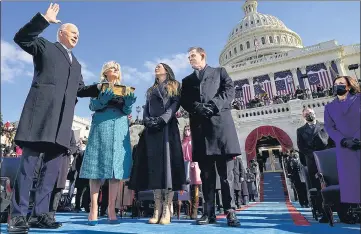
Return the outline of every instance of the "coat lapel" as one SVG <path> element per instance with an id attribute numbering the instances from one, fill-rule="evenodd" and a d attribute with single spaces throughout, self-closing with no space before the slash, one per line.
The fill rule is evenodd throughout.
<path id="1" fill-rule="evenodd" d="M 65 49 L 59 42 L 56 42 L 55 44 L 57 48 L 61 51 L 70 65 L 72 64 L 70 60 L 70 58 L 67 51 Z M 73 60 L 74 62 L 74 59 Z"/>
<path id="2" fill-rule="evenodd" d="M 348 94 L 348 96 L 346 100 L 345 99 L 346 103 L 344 110 L 343 108 L 343 113 L 345 114 L 347 113 L 349 109 L 355 101 L 357 96 L 358 95 L 352 95 Z"/>
<path id="3" fill-rule="evenodd" d="M 204 81 L 205 83 L 208 78 L 213 78 L 213 75 L 212 77 L 214 70 L 214 69 L 208 66 L 207 66 L 205 70 L 201 81 L 203 83 Z"/>

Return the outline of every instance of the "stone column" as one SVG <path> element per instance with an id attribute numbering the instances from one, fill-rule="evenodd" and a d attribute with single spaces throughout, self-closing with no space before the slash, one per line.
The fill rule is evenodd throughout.
<path id="1" fill-rule="evenodd" d="M 330 69 L 331 65 L 331 61 L 327 61 L 323 64 L 325 64 L 327 71 L 328 75 L 332 80 L 332 76 L 333 77 Z"/>
<path id="2" fill-rule="evenodd" d="M 276 89 L 274 77 L 274 73 L 270 73 L 268 74 L 270 78 L 272 91 L 273 95 L 271 96 L 273 96 L 277 95 L 277 91 Z"/>
<path id="3" fill-rule="evenodd" d="M 338 58 L 335 60 L 338 71 L 338 75 L 343 76 L 347 75 L 346 74 L 346 72 L 344 66 L 343 60 L 342 58 Z"/>
<path id="4" fill-rule="evenodd" d="M 299 87 L 299 82 L 297 74 L 297 70 L 298 69 L 295 68 L 291 69 L 293 81 L 294 81 L 295 88 L 297 88 L 298 85 Z"/>
<path id="5" fill-rule="evenodd" d="M 254 99 L 255 95 L 255 92 L 253 82 L 253 78 L 251 77 L 249 78 L 248 79 L 249 83 L 251 92 L 251 99 Z"/>

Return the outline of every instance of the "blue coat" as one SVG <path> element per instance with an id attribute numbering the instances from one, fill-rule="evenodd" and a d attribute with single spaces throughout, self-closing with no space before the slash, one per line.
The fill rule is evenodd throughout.
<path id="1" fill-rule="evenodd" d="M 92 118 L 92 122 L 87 145 L 84 155 L 82 166 L 80 172 L 80 178 L 97 179 L 129 179 L 132 165 L 132 161 L 130 137 L 129 128 L 128 115 L 131 108 L 127 107 L 128 111 L 121 107 L 108 104 L 104 105 L 101 104 L 98 99 L 92 98 L 90 102 L 90 110 L 95 111 Z"/>
<path id="2" fill-rule="evenodd" d="M 352 137 L 360 139 L 360 94 L 352 95 L 348 94 L 346 100 L 342 102 L 337 99 L 337 98 L 326 106 L 324 116 L 325 127 L 330 137 L 335 141 L 336 145 L 337 164 L 341 196 L 341 202 L 348 203 L 360 203 L 360 170 L 361 166 L 360 161 L 360 150 L 356 151 L 341 147 L 340 143 L 343 138 Z"/>

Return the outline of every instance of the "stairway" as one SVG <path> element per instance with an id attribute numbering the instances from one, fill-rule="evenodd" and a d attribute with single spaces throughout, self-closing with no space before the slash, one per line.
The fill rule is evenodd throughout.
<path id="1" fill-rule="evenodd" d="M 286 201 L 285 196 L 285 194 L 281 178 L 281 173 L 277 172 L 269 172 L 263 174 L 263 201 L 266 202 L 284 202 Z"/>

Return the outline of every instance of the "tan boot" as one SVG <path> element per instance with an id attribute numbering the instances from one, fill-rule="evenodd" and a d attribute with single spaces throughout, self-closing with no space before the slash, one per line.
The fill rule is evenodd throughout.
<path id="1" fill-rule="evenodd" d="M 164 195 L 163 206 L 163 210 L 161 219 L 159 223 L 159 224 L 164 225 L 171 223 L 172 208 L 172 204 L 174 195 L 174 192 L 172 191 L 165 190 Z"/>
<path id="2" fill-rule="evenodd" d="M 191 192 L 191 212 L 190 216 L 192 220 L 196 220 L 198 215 L 198 211 L 199 195 L 198 185 L 192 185 Z"/>
<path id="3" fill-rule="evenodd" d="M 158 189 L 153 191 L 154 195 L 154 202 L 155 200 L 154 207 L 154 212 L 152 218 L 149 219 L 148 223 L 151 224 L 157 224 L 159 222 L 162 212 L 162 190 Z"/>

